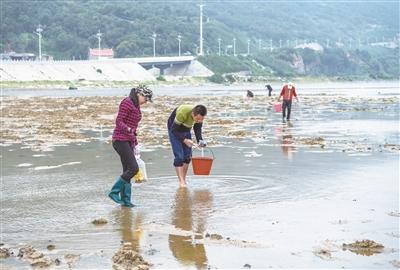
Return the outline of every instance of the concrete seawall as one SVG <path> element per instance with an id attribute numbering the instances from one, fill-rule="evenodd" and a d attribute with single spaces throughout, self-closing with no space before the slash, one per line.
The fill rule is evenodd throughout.
<path id="1" fill-rule="evenodd" d="M 76 81 L 80 80 L 97 81 L 153 81 L 158 74 L 154 74 L 154 72 L 150 72 L 132 59 L 106 59 L 104 60 L 61 61 L 2 61 L 0 64 L 0 77 L 1 81 Z M 171 68 L 166 74 L 174 76 L 211 76 L 213 73 L 196 60 L 193 60 L 190 64 L 180 68 Z"/>

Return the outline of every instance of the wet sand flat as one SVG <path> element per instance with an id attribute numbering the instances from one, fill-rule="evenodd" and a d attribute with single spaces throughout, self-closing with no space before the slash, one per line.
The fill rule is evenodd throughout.
<path id="1" fill-rule="evenodd" d="M 112 256 L 121 251 L 121 242 L 130 243 L 129 247 L 155 268 L 213 269 L 218 268 L 393 268 L 399 265 L 399 133 L 398 126 L 399 104 L 397 89 L 390 89 L 387 94 L 350 95 L 298 93 L 302 103 L 294 105 L 292 123 L 282 123 L 280 114 L 272 112 L 272 100 L 260 93 L 251 100 L 245 100 L 239 95 L 191 96 L 159 95 L 154 103 L 144 108 L 139 140 L 145 146 L 141 158 L 146 162 L 149 181 L 133 186 L 133 202 L 138 206 L 130 210 L 115 206 L 105 195 L 122 168 L 109 142 L 115 111 L 122 96 L 82 97 L 3 97 L 2 106 L 2 194 L 1 198 L 2 246 L 14 253 L 0 262 L 7 269 L 30 269 L 30 260 L 17 256 L 18 250 L 27 243 L 52 260 L 54 269 L 102 269 L 119 268 Z M 190 168 L 189 189 L 179 189 L 172 165 L 172 155 L 165 132 L 165 122 L 170 110 L 180 102 L 202 103 L 209 107 L 210 113 L 204 127 L 204 133 L 216 158 L 210 176 L 194 176 Z M 350 248 L 355 242 L 367 239 L 384 247 L 366 251 Z M 94 219 L 105 219 L 104 224 L 92 224 Z"/>
<path id="2" fill-rule="evenodd" d="M 153 104 L 143 107 L 143 118 L 138 131 L 139 140 L 147 147 L 169 146 L 166 128 L 166 120 L 173 109 L 180 104 L 195 104 L 202 103 L 208 107 L 209 113 L 204 132 L 211 145 L 227 145 L 232 140 L 252 139 L 258 142 L 270 140 L 283 132 L 289 131 L 298 144 L 313 144 L 348 150 L 355 148 L 361 150 L 399 150 L 398 139 L 395 132 L 397 125 L 394 120 L 398 120 L 399 104 L 398 88 L 390 88 L 382 90 L 359 92 L 348 89 L 353 95 L 337 94 L 338 91 L 326 92 L 322 89 L 303 94 L 299 93 L 302 102 L 293 104 L 293 115 L 292 120 L 296 121 L 295 127 L 275 125 L 280 115 L 273 112 L 272 106 L 277 96 L 268 97 L 262 92 L 250 100 L 238 95 L 236 89 L 231 96 L 224 92 L 213 95 L 158 95 Z M 1 105 L 1 143 L 5 145 L 17 143 L 21 143 L 33 149 L 42 151 L 58 145 L 69 143 L 85 142 L 108 138 L 114 126 L 115 114 L 122 96 L 90 96 L 66 97 L 26 96 L 22 97 L 4 96 Z M 392 132 L 392 134 L 382 134 L 386 139 L 380 138 L 379 142 L 370 138 L 385 131 Z"/>

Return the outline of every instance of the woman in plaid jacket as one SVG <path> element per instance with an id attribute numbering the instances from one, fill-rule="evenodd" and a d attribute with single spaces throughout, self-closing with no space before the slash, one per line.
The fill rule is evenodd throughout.
<path id="1" fill-rule="evenodd" d="M 140 106 L 151 100 L 153 93 L 146 85 L 140 85 L 137 87 L 131 89 L 130 95 L 122 100 L 119 106 L 118 114 L 116 118 L 116 124 L 112 138 L 112 143 L 113 147 L 119 155 L 122 163 L 123 172 L 117 179 L 108 196 L 115 202 L 123 206 L 130 207 L 134 206 L 131 202 L 131 180 L 133 177 L 139 170 L 134 153 L 137 144 L 136 131 L 142 116 L 141 113 Z"/>

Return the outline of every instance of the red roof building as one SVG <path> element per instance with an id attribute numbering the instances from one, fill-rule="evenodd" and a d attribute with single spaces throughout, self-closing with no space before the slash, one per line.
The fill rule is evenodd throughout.
<path id="1" fill-rule="evenodd" d="M 114 57 L 114 53 L 112 47 L 111 49 L 107 48 L 103 49 L 93 49 L 89 48 L 89 57 L 87 57 L 91 60 L 92 59 L 110 59 Z"/>

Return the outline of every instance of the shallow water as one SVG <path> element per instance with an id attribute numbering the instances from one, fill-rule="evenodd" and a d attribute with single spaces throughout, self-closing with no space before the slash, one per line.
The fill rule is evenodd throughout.
<path id="1" fill-rule="evenodd" d="M 121 241 L 131 242 L 136 250 L 157 268 L 243 268 L 246 263 L 253 268 L 389 268 L 399 260 L 399 153 L 383 147 L 384 144 L 399 144 L 399 104 L 387 105 L 371 101 L 368 106 L 376 106 L 379 110 L 358 111 L 352 110 L 338 114 L 336 110 L 342 103 L 314 107 L 308 104 L 293 108 L 293 120 L 291 124 L 281 123 L 280 113 L 264 120 L 251 122 L 251 117 L 263 117 L 267 108 L 248 103 L 246 110 L 219 112 L 228 119 L 249 119 L 247 128 L 257 131 L 257 136 L 250 138 L 227 139 L 220 135 L 221 144 L 212 147 L 215 157 L 211 176 L 195 176 L 189 171 L 189 189 L 179 189 L 172 165 L 171 149 L 150 147 L 142 152 L 142 159 L 146 162 L 149 181 L 133 185 L 133 201 L 137 206 L 131 210 L 116 206 L 106 195 L 121 169 L 119 159 L 106 138 L 108 133 L 97 134 L 98 141 L 71 144 L 57 147 L 52 151 L 35 152 L 20 144 L 1 147 L 2 182 L 1 195 L 1 242 L 14 250 L 28 243 L 53 258 L 62 258 L 66 254 L 76 254 L 81 256 L 71 267 L 78 269 L 110 269 L 112 265 L 111 257 L 119 249 Z M 341 244 L 363 239 L 371 239 L 386 246 L 384 252 L 370 256 L 361 256 L 341 248 Z M 28 264 L 15 258 L 0 261 L 6 269 L 31 269 Z M 300 143 L 301 137 L 314 138 L 321 136 L 327 142 L 325 146 Z M 95 226 L 90 222 L 101 217 L 108 219 L 107 225 Z M 320 249 L 329 250 L 330 258 L 321 258 L 315 254 Z M 219 234 L 223 239 L 211 239 L 207 234 Z M 46 247 L 50 243 L 56 246 L 55 250 L 47 252 Z M 355 149 L 358 144 L 372 148 Z M 68 268 L 64 262 L 58 268 Z"/>
<path id="2" fill-rule="evenodd" d="M 112 254 L 117 251 L 120 241 L 132 241 L 145 257 L 157 267 L 197 267 L 240 268 L 246 263 L 261 267 L 293 267 L 300 263 L 306 265 L 312 255 L 307 253 L 313 248 L 306 242 L 323 241 L 329 237 L 348 241 L 360 238 L 372 238 L 390 248 L 397 248 L 398 238 L 388 237 L 384 234 L 398 231 L 399 219 L 385 214 L 398 208 L 398 155 L 377 153 L 367 156 L 354 157 L 345 153 L 332 152 L 324 153 L 300 149 L 293 153 L 290 159 L 280 147 L 247 145 L 214 148 L 215 159 L 211 177 L 189 176 L 189 190 L 177 189 L 177 181 L 173 174 L 170 152 L 166 149 L 142 153 L 151 179 L 144 184 L 135 184 L 133 190 L 133 202 L 138 205 L 131 211 L 116 206 L 105 196 L 119 170 L 120 164 L 110 145 L 103 142 L 94 143 L 61 147 L 40 157 L 32 157 L 36 153 L 13 146 L 2 150 L 16 149 L 3 157 L 2 228 L 2 242 L 12 246 L 27 242 L 42 250 L 51 241 L 57 248 L 49 254 L 56 257 L 67 253 L 82 254 L 76 268 L 110 268 Z M 281 229 L 282 239 L 274 235 L 275 241 L 271 241 L 267 226 L 284 217 L 289 221 L 303 223 L 310 227 L 319 214 L 328 233 L 315 240 L 313 229 L 303 227 L 296 237 L 307 244 L 294 248 L 289 244 L 294 240 L 283 234 L 293 230 L 293 225 L 287 224 Z M 370 262 L 378 262 L 385 266 L 398 256 L 398 250 L 372 259 L 342 252 L 350 261 L 343 259 L 329 263 L 322 260 L 313 260 L 312 267 L 318 267 L 347 265 L 353 267 L 370 266 Z M 308 204 L 326 204 L 328 208 L 332 207 L 331 202 L 339 200 L 339 205 L 352 209 L 349 216 L 339 208 L 331 215 L 324 214 L 322 209 L 307 209 Z M 362 218 L 357 217 L 365 208 L 379 211 L 379 219 L 373 221 L 366 230 L 362 228 Z M 348 235 L 340 230 L 329 232 L 333 219 L 352 219 Z M 204 232 L 215 233 L 239 241 L 223 243 L 204 242 Z M 265 261 L 265 255 L 280 251 L 280 256 L 287 256 L 298 248 L 307 254 L 296 258 L 289 258 L 285 261 L 273 256 Z M 97 227 L 90 223 L 94 218 L 104 217 L 110 222 L 106 225 Z M 246 262 L 232 260 L 230 255 L 221 255 L 220 252 L 238 252 L 238 257 L 246 258 Z M 297 211 L 304 211 L 305 219 L 300 222 Z M 354 199 L 362 201 L 361 207 L 354 207 Z M 31 163 L 31 167 L 17 167 L 22 163 Z M 284 253 L 277 243 L 287 246 Z M 45 165 L 50 167 L 43 170 L 34 170 Z M 6 265 L 16 265 L 10 258 Z M 243 240 L 255 244 L 242 244 Z M 70 165 L 55 167 L 70 162 Z"/>
<path id="3" fill-rule="evenodd" d="M 296 88 L 298 93 L 315 94 L 351 96 L 357 94 L 365 96 L 388 95 L 399 95 L 399 81 L 378 81 L 376 82 L 332 82 L 310 83 L 296 83 Z M 243 95 L 247 89 L 259 94 L 264 94 L 267 92 L 264 83 L 248 83 L 246 84 L 220 85 L 213 84 L 209 85 L 188 86 L 184 85 L 156 85 L 151 87 L 156 95 L 170 95 L 174 96 L 195 95 L 201 94 L 208 95 Z M 101 96 L 116 96 L 127 95 L 129 90 L 124 88 L 98 88 L 84 87 L 78 90 L 70 90 L 66 89 L 2 89 L 2 95 L 7 96 L 14 96 L 26 98 L 38 96 L 57 97 L 78 97 Z M 283 83 L 272 83 L 274 90 L 273 95 L 278 95 L 283 84 Z"/>

